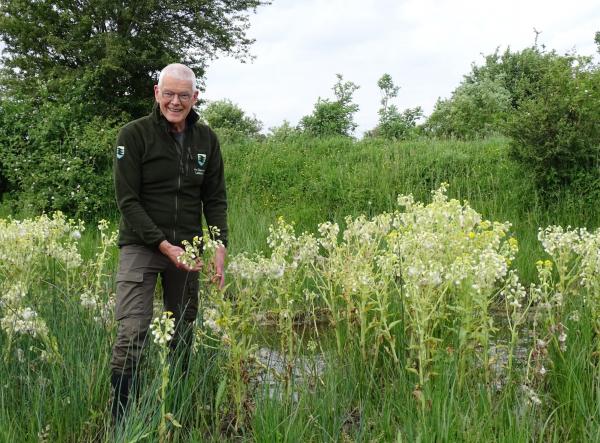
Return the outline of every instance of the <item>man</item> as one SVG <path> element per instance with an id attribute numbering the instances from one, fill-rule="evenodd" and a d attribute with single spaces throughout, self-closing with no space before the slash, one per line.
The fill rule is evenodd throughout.
<path id="1" fill-rule="evenodd" d="M 115 392 L 112 411 L 115 420 L 119 420 L 128 401 L 130 386 L 139 364 L 142 349 L 153 314 L 153 297 L 158 275 L 161 275 L 164 309 L 174 313 L 177 328 L 170 347 L 189 350 L 192 338 L 192 324 L 196 318 L 198 306 L 198 272 L 201 266 L 199 260 L 192 268 L 177 260 L 184 251 L 180 243 L 202 233 L 202 214 L 208 226 L 218 226 L 223 247 L 217 250 L 214 263 L 212 280 L 221 288 L 224 283 L 224 263 L 227 241 L 227 208 L 223 162 L 217 137 L 207 126 L 198 122 L 198 116 L 192 108 L 198 97 L 195 75 L 191 69 L 181 64 L 172 64 L 165 67 L 160 74 L 158 84 L 154 86 L 155 105 L 152 114 L 124 125 L 118 136 L 114 164 L 114 177 L 117 201 L 121 216 L 119 240 L 120 253 L 117 280 L 116 319 L 118 323 L 118 331 L 111 358 L 111 383 Z M 186 369 L 188 352 L 181 363 Z"/>

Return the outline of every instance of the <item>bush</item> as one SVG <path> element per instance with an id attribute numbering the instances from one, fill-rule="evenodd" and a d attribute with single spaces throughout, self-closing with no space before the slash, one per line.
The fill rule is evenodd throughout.
<path id="1" fill-rule="evenodd" d="M 285 120 L 281 125 L 269 128 L 269 133 L 267 134 L 267 138 L 274 141 L 279 142 L 284 142 L 300 136 L 301 132 L 295 127 L 291 125 L 289 121 Z"/>
<path id="2" fill-rule="evenodd" d="M 262 129 L 262 122 L 255 118 L 247 116 L 243 110 L 237 105 L 227 99 L 209 102 L 205 108 L 201 112 L 201 116 L 207 123 L 212 128 L 227 138 L 239 136 L 248 137 L 257 137 Z"/>
<path id="3" fill-rule="evenodd" d="M 4 146 L 0 155 L 0 168 L 3 172 L 9 192 L 7 200 L 13 210 L 26 214 L 34 214 L 43 211 L 60 210 L 73 216 L 93 219 L 116 210 L 112 180 L 112 159 L 114 142 L 122 120 L 97 118 L 86 121 L 79 121 L 68 104 L 59 104 L 46 101 L 40 104 L 25 100 L 3 100 L 0 104 L 0 143 Z"/>
<path id="4" fill-rule="evenodd" d="M 600 68 L 592 64 L 589 58 L 570 56 L 555 58 L 548 66 L 539 82 L 539 93 L 522 100 L 518 109 L 512 113 L 506 132 L 512 137 L 511 154 L 534 172 L 539 189 L 551 196 L 562 186 L 573 185 L 581 191 L 582 196 L 596 200 L 600 195 L 600 127 L 597 122 L 600 111 Z"/>
<path id="5" fill-rule="evenodd" d="M 510 108 L 510 95 L 500 81 L 486 78 L 476 83 L 463 83 L 454 91 L 451 99 L 437 101 L 433 112 L 427 121 L 425 127 L 426 131 L 436 136 L 451 137 L 462 139 L 471 139 L 480 138 L 500 132 Z"/>
<path id="6" fill-rule="evenodd" d="M 512 52 L 508 48 L 501 56 L 497 50 L 492 54 L 485 56 L 485 63 L 481 66 L 473 65 L 472 69 L 449 99 L 438 100 L 432 113 L 424 126 L 424 131 L 434 136 L 451 137 L 466 139 L 482 138 L 489 135 L 506 133 L 506 124 L 511 113 L 519 108 L 521 102 L 537 95 L 541 92 L 541 80 L 550 65 L 556 60 L 564 58 L 553 51 L 547 53 L 541 48 L 535 46 L 522 51 Z"/>

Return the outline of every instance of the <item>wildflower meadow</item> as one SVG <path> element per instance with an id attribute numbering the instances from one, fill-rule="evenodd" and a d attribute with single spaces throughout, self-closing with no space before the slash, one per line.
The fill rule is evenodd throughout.
<path id="1" fill-rule="evenodd" d="M 523 218 L 514 221 L 484 214 L 477 208 L 486 204 L 453 197 L 456 191 L 498 185 L 492 173 L 487 184 L 481 180 L 470 188 L 458 178 L 436 184 L 425 196 L 399 192 L 385 210 L 377 210 L 382 201 L 365 201 L 363 212 L 347 205 L 347 215 L 322 219 L 310 229 L 305 220 L 276 215 L 265 225 L 244 230 L 242 184 L 232 183 L 232 234 L 244 244 L 243 232 L 257 232 L 253 248 L 235 247 L 228 256 L 226 286 L 221 291 L 202 273 L 200 312 L 196 322 L 192 362 L 185 375 L 168 345 L 177 326 L 158 300 L 145 352 L 144 371 L 138 390 L 121 426 L 111 423 L 108 358 L 116 330 L 113 309 L 117 249 L 115 223 L 102 220 L 95 225 L 74 220 L 59 212 L 33 217 L 0 219 L 0 328 L 1 350 L 0 441 L 32 441 L 266 441 L 600 441 L 600 229 L 549 224 L 535 227 L 530 242 L 521 240 Z M 194 261 L 202 253 L 206 267 L 218 244 L 208 228 L 186 247 L 182 261 Z M 232 163 L 253 153 L 227 153 Z M 273 197 L 263 190 L 255 208 Z M 293 183 L 289 202 L 279 201 L 282 214 L 293 199 Z M 386 169 L 370 165 L 385 176 Z M 252 178 L 260 188 L 259 175 Z"/>

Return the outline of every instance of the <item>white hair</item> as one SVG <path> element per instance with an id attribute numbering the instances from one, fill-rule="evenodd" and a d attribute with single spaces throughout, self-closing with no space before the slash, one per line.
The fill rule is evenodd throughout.
<path id="1" fill-rule="evenodd" d="M 163 80 L 166 76 L 172 77 L 181 80 L 188 80 L 192 83 L 192 87 L 194 92 L 197 90 L 196 83 L 196 77 L 194 73 L 190 68 L 185 65 L 178 63 L 168 64 L 165 68 L 163 68 L 159 75 L 158 86 L 161 87 Z"/>

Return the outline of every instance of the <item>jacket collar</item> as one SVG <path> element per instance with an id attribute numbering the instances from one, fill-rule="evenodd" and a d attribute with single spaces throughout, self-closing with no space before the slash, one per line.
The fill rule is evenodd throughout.
<path id="1" fill-rule="evenodd" d="M 155 101 L 151 115 L 154 122 L 160 125 L 167 130 L 171 129 L 170 128 L 170 124 L 163 115 L 158 104 Z M 199 120 L 199 116 L 192 107 L 186 119 L 186 128 L 194 126 Z"/>

